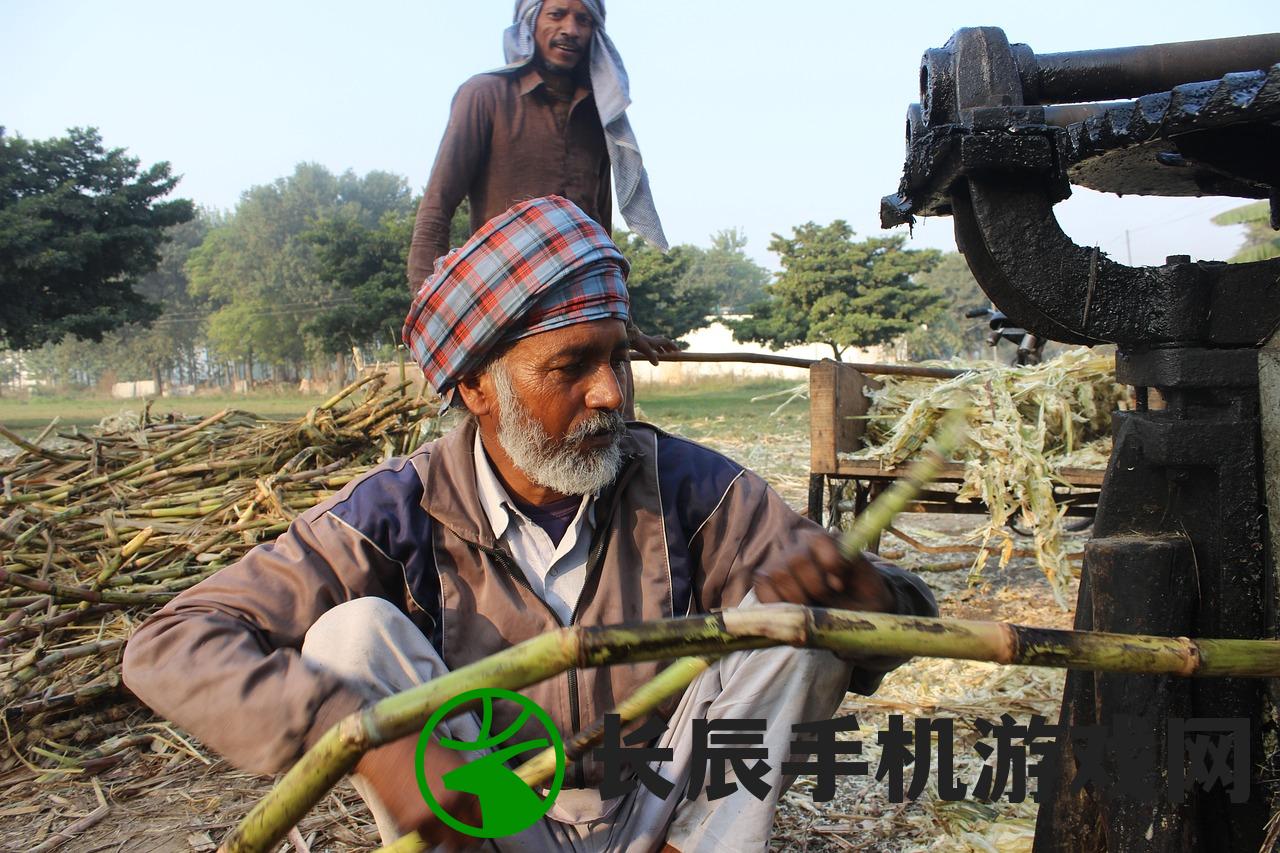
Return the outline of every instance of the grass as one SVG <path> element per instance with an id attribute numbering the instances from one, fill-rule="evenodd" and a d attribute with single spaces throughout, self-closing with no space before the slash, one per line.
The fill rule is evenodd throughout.
<path id="1" fill-rule="evenodd" d="M 732 420 L 735 431 L 777 430 L 791 422 L 803 420 L 807 425 L 807 402 L 800 401 L 790 404 L 775 416 L 774 412 L 787 398 L 785 392 L 801 384 L 793 380 L 764 379 L 738 382 L 722 379 L 709 379 L 681 385 L 639 384 L 636 390 L 636 400 L 641 419 L 699 440 L 712 432 L 723 433 L 723 423 Z"/>
<path id="2" fill-rule="evenodd" d="M 0 423 L 26 436 L 38 433 L 56 416 L 61 427 L 97 425 L 102 419 L 128 411 L 140 412 L 147 403 L 144 399 L 117 399 L 100 396 L 66 396 L 68 397 L 0 398 Z M 319 395 L 277 394 L 261 392 L 252 394 L 220 394 L 156 399 L 151 409 L 154 418 L 175 412 L 185 415 L 206 416 L 228 408 L 238 408 L 266 417 L 284 420 L 301 416 L 310 408 L 323 401 L 324 397 Z"/>
<path id="3" fill-rule="evenodd" d="M 741 381 L 708 379 L 684 385 L 639 385 L 636 394 L 639 417 L 666 430 L 705 444 L 763 476 L 793 508 L 803 509 L 806 502 L 808 478 L 809 447 L 807 398 L 786 403 L 792 389 L 805 386 L 796 381 L 784 379 Z"/>

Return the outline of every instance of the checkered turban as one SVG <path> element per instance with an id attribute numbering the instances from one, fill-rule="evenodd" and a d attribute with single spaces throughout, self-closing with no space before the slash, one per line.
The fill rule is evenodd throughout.
<path id="1" fill-rule="evenodd" d="M 458 382 L 481 367 L 496 346 L 569 325 L 608 318 L 629 320 L 629 300 L 624 283 L 630 266 L 603 228 L 573 203 L 556 195 L 516 204 L 484 225 L 461 247 L 440 258 L 413 301 L 401 335 L 431 384 L 447 401 Z"/>

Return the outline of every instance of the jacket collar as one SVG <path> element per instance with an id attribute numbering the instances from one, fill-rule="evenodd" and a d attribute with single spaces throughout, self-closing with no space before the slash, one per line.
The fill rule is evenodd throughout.
<path id="1" fill-rule="evenodd" d="M 497 549 L 498 543 L 483 506 L 476 479 L 475 440 L 476 426 L 468 419 L 435 441 L 427 458 L 421 507 L 437 522 L 445 526 L 458 536 L 488 549 Z M 617 481 L 602 492 L 602 498 L 628 479 L 637 463 L 647 464 L 652 451 L 629 432 L 620 439 L 623 461 Z M 596 518 L 597 526 L 607 525 L 608 503 L 598 508 Z"/>

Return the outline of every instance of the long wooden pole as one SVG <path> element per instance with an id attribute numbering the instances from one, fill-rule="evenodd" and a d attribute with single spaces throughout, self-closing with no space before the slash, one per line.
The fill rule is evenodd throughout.
<path id="1" fill-rule="evenodd" d="M 683 351 L 656 355 L 658 361 L 669 362 L 754 363 L 808 369 L 819 360 L 758 353 L 741 352 L 735 353 L 701 353 Z M 942 379 L 950 379 L 972 371 L 960 369 L 927 367 L 915 365 L 897 365 L 844 362 L 860 372 L 869 375 L 900 375 Z M 632 352 L 632 359 L 637 362 L 645 361 L 646 357 L 639 353 Z"/>

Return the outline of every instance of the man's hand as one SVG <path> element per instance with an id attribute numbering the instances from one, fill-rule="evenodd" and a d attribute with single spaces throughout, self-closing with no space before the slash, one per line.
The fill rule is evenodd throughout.
<path id="1" fill-rule="evenodd" d="M 661 336 L 649 336 L 641 331 L 632 323 L 627 329 L 629 340 L 631 347 L 653 365 L 658 367 L 659 361 L 656 355 L 679 351 L 679 347 L 668 338 Z"/>
<path id="2" fill-rule="evenodd" d="M 442 845 L 449 849 L 465 849 L 475 844 L 475 839 L 458 833 L 439 820 L 426 805 L 415 779 L 415 753 L 418 735 L 413 734 L 370 751 L 358 763 L 355 770 L 374 790 L 399 827 L 405 831 L 415 830 L 435 845 Z M 449 815 L 473 826 L 480 826 L 482 822 L 478 799 L 472 795 L 447 789 L 441 780 L 444 775 L 464 762 L 461 754 L 440 746 L 433 739 L 427 748 L 424 762 L 428 784 L 436 800 Z"/>
<path id="3" fill-rule="evenodd" d="M 861 555 L 854 561 L 845 560 L 833 538 L 822 533 L 795 547 L 774 565 L 755 571 L 754 588 L 760 603 L 783 602 L 861 611 L 888 612 L 894 609 L 896 602 L 894 594 L 881 574 Z"/>

